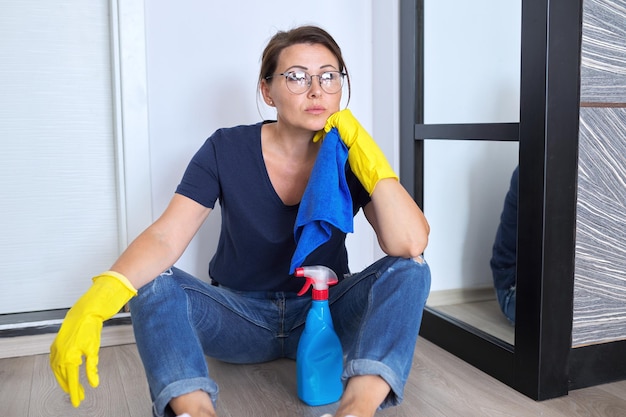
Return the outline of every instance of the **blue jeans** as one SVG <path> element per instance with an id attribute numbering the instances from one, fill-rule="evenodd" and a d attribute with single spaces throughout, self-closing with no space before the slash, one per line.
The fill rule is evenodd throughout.
<path id="1" fill-rule="evenodd" d="M 500 308 L 503 313 L 511 323 L 515 324 L 516 300 L 516 285 L 506 289 L 496 289 L 496 293 L 498 301 Z"/>
<path id="2" fill-rule="evenodd" d="M 258 363 L 283 358 L 295 359 L 298 343 L 311 301 L 310 296 L 298 297 L 295 293 L 273 292 L 240 292 L 208 284 L 176 268 L 171 268 L 140 289 L 130 304 L 136 342 L 146 373 L 153 403 L 153 416 L 174 416 L 168 404 L 172 398 L 198 390 L 207 391 L 215 404 L 218 394 L 218 384 L 211 379 L 205 356 L 232 363 Z M 386 256 L 361 272 L 348 276 L 330 289 L 329 303 L 335 329 L 342 343 L 346 360 L 342 379 L 358 375 L 379 375 L 391 386 L 391 392 L 381 407 L 396 405 L 402 401 L 403 391 L 411 366 L 424 306 L 430 289 L 430 270 L 426 262 Z"/>

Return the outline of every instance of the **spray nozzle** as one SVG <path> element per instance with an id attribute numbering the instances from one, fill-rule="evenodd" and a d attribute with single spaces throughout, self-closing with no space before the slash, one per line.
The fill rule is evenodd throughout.
<path id="1" fill-rule="evenodd" d="M 308 266 L 296 268 L 295 273 L 295 277 L 306 277 L 306 282 L 298 294 L 300 296 L 304 294 L 311 286 L 313 287 L 312 296 L 313 300 L 328 300 L 328 287 L 338 283 L 338 278 L 332 269 L 319 265 L 314 266 Z"/>

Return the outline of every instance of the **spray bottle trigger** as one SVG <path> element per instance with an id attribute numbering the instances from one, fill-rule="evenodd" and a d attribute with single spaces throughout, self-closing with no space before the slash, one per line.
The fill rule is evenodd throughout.
<path id="1" fill-rule="evenodd" d="M 306 277 L 306 280 L 304 285 L 297 295 L 300 296 L 306 293 L 310 287 L 314 284 L 314 280 L 312 278 L 308 277 Z"/>

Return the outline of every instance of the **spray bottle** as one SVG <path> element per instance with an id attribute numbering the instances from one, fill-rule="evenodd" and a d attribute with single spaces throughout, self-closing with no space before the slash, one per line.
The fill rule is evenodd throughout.
<path id="1" fill-rule="evenodd" d="M 312 305 L 308 313 L 304 330 L 298 345 L 296 362 L 297 372 L 297 386 L 299 398 L 308 405 L 315 406 L 329 404 L 339 400 L 343 391 L 341 376 L 343 368 L 343 354 L 340 341 L 334 330 L 328 302 L 328 286 L 338 283 L 337 275 L 330 269 L 323 266 L 308 266 L 295 269 L 295 277 L 306 277 L 306 283 L 297 295 L 303 295 L 312 285 Z"/>

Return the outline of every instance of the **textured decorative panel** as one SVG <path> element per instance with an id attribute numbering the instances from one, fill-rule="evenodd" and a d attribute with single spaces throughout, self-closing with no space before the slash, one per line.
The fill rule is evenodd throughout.
<path id="1" fill-rule="evenodd" d="M 617 340 L 626 339 L 626 108 L 582 108 L 580 115 L 579 159 L 575 274 L 573 337 L 573 347 Z"/>
<path id="2" fill-rule="evenodd" d="M 581 84 L 581 101 L 596 103 L 626 103 L 626 0 L 584 0 L 582 51 Z"/>

